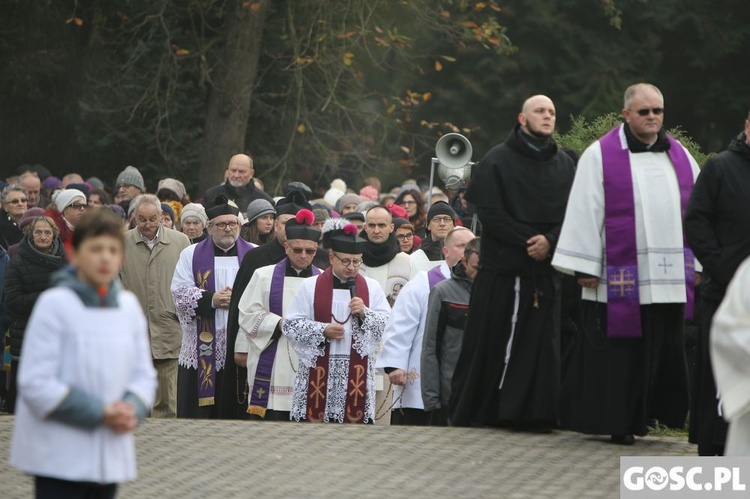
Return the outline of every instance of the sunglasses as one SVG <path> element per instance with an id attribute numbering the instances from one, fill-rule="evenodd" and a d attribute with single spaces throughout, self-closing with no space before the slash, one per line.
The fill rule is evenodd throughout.
<path id="1" fill-rule="evenodd" d="M 304 252 L 304 253 L 308 255 L 312 255 L 316 254 L 317 250 L 318 249 L 308 248 L 296 248 L 292 247 L 291 249 L 295 254 L 300 255 Z"/>
<path id="2" fill-rule="evenodd" d="M 16 198 L 18 199 L 14 199 L 7 201 L 7 202 L 11 204 L 20 204 L 27 203 L 27 198 Z"/>
<path id="3" fill-rule="evenodd" d="M 652 113 L 657 116 L 662 115 L 664 111 L 664 108 L 643 108 L 645 109 L 640 109 L 636 111 L 637 114 L 644 117 L 650 115 L 648 114 Z"/>

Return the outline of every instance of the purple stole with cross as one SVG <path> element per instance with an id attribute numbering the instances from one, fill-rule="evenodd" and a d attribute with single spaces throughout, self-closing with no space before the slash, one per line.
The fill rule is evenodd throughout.
<path id="1" fill-rule="evenodd" d="M 640 315 L 639 289 L 635 213 L 632 173 L 627 145 L 623 148 L 624 137 L 620 135 L 624 125 L 620 125 L 600 139 L 602 154 L 605 216 L 607 300 L 608 338 L 640 338 L 642 334 Z M 693 186 L 693 171 L 687 155 L 677 140 L 667 134 L 670 145 L 668 155 L 674 167 L 679 186 L 681 201 L 681 212 L 683 219 Z M 686 289 L 686 316 L 692 319 L 695 277 L 693 252 L 689 249 L 683 228 L 683 237 Z"/>
<path id="2" fill-rule="evenodd" d="M 261 352 L 255 374 L 254 382 L 251 392 L 251 399 L 247 410 L 247 414 L 253 414 L 265 418 L 269 400 L 271 379 L 275 358 L 279 343 L 279 339 L 273 339 L 267 347 Z M 283 316 L 283 298 L 286 267 L 289 259 L 285 258 L 274 266 L 269 295 L 269 311 L 278 316 Z M 313 276 L 320 274 L 321 270 L 312 265 L 311 270 Z"/>
<path id="3" fill-rule="evenodd" d="M 216 340 L 215 317 L 196 315 L 198 338 L 197 342 L 198 356 L 198 406 L 205 406 L 214 405 L 215 401 L 216 367 L 216 354 L 215 350 Z M 215 285 L 215 258 L 213 241 L 210 237 L 196 245 L 193 256 L 192 265 L 196 286 L 204 291 L 212 293 L 216 292 Z M 240 238 L 236 241 L 239 262 L 241 262 L 245 254 L 254 247 Z"/>
<path id="4" fill-rule="evenodd" d="M 365 415 L 365 399 L 367 395 L 367 356 L 361 356 L 354 347 L 355 341 L 353 337 L 351 341 L 350 355 L 345 404 L 345 414 L 344 423 L 363 423 Z M 307 395 L 307 402 L 306 419 L 310 422 L 324 422 L 328 385 L 330 343 L 326 341 L 323 355 L 318 356 L 315 367 L 310 368 Z M 329 324 L 332 319 L 333 283 L 334 275 L 330 267 L 317 277 L 314 296 L 314 321 Z M 369 291 L 365 278 L 357 273 L 355 277 L 355 285 L 356 295 L 362 299 L 365 306 L 369 307 Z"/>

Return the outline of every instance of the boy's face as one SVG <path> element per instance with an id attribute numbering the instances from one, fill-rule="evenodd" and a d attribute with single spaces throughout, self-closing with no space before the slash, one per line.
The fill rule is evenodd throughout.
<path id="1" fill-rule="evenodd" d="M 119 272 L 124 259 L 123 243 L 111 235 L 102 235 L 85 239 L 76 250 L 72 252 L 72 263 L 77 269 L 78 277 L 84 282 L 95 287 L 109 284 L 115 279 Z"/>

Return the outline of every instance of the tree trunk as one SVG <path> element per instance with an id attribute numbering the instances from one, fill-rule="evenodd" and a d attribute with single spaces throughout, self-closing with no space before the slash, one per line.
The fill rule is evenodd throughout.
<path id="1" fill-rule="evenodd" d="M 203 193 L 207 189 L 222 182 L 224 171 L 231 155 L 244 152 L 247 127 L 252 93 L 256 80 L 264 23 L 271 0 L 263 0 L 252 2 L 233 0 L 234 8 L 229 9 L 226 27 L 225 41 L 212 76 L 212 87 L 208 102 L 200 158 L 199 192 Z"/>

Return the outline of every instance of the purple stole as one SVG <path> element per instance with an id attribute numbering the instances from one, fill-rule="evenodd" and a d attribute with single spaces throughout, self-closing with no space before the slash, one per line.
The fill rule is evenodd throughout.
<path id="1" fill-rule="evenodd" d="M 621 124 L 599 140 L 602 152 L 605 208 L 606 264 L 608 338 L 640 338 L 642 334 L 640 312 L 638 269 L 633 182 L 628 147 L 622 148 Z M 667 135 L 670 145 L 668 155 L 674 167 L 680 190 L 681 212 L 683 220 L 694 182 L 692 167 L 682 146 L 672 137 Z M 686 316 L 692 319 L 695 280 L 694 257 L 688 246 L 683 227 L 683 239 L 686 287 Z"/>
<path id="2" fill-rule="evenodd" d="M 442 264 L 433 268 L 427 272 L 428 281 L 429 289 L 431 290 L 439 283 L 446 279 L 441 270 Z"/>
<path id="3" fill-rule="evenodd" d="M 215 363 L 216 359 L 215 345 L 216 341 L 215 317 L 196 315 L 198 338 L 197 342 L 198 356 L 198 406 L 205 406 L 214 405 L 215 401 L 216 367 Z M 192 264 L 196 286 L 204 291 L 214 293 L 215 289 L 214 264 L 214 244 L 210 237 L 196 245 L 193 257 Z M 237 241 L 238 258 L 240 263 L 252 246 L 239 237 Z"/>
<path id="4" fill-rule="evenodd" d="M 367 395 L 367 356 L 361 356 L 354 348 L 354 337 L 351 343 L 349 367 L 345 405 L 345 423 L 363 423 L 365 415 L 365 399 Z M 325 342 L 324 353 L 317 358 L 316 366 L 310 369 L 307 396 L 307 404 L 306 419 L 310 422 L 320 422 L 324 421 L 328 387 L 329 361 L 330 343 Z M 314 321 L 328 324 L 332 322 L 333 273 L 330 267 L 317 277 L 314 296 Z M 362 299 L 365 305 L 369 307 L 369 291 L 365 278 L 358 274 L 355 278 L 355 285 L 356 295 Z"/>
<path id="5" fill-rule="evenodd" d="M 279 339 L 275 339 L 261 352 L 255 374 L 254 383 L 251 393 L 251 399 L 246 413 L 265 417 L 269 400 L 270 388 L 273 367 L 278 346 Z M 271 282 L 269 300 L 269 311 L 278 316 L 283 316 L 283 298 L 286 267 L 288 259 L 284 257 L 274 268 Z M 320 271 L 316 266 L 311 266 L 312 276 L 319 275 Z"/>

